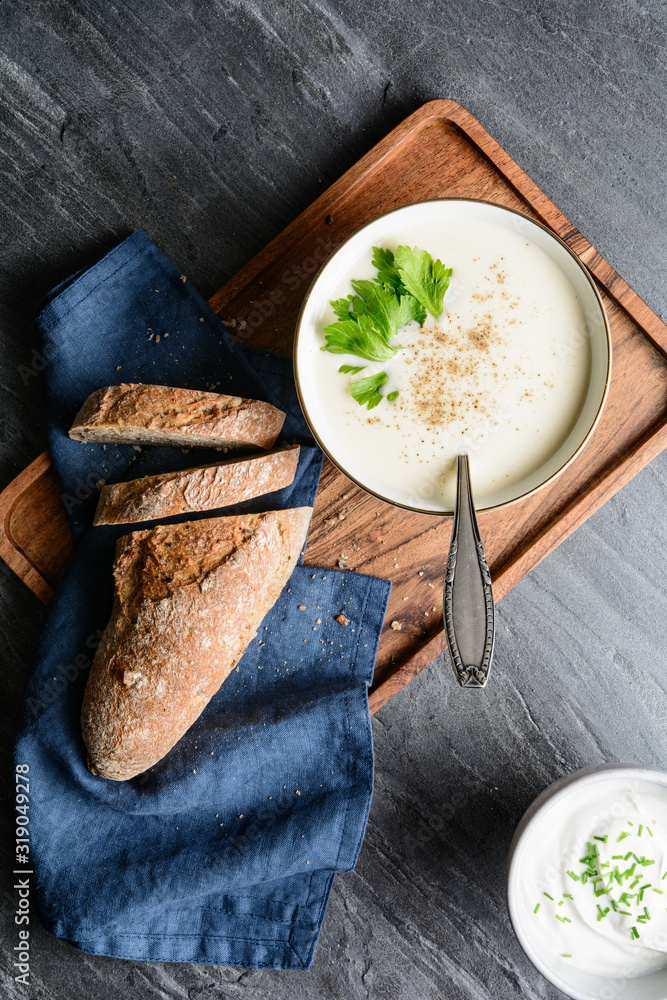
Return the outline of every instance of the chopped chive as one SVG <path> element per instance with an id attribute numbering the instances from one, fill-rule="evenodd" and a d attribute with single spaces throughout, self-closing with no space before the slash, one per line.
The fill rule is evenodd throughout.
<path id="1" fill-rule="evenodd" d="M 637 863 L 640 864 L 642 863 L 640 858 L 633 852 L 632 855 Z"/>
<path id="2" fill-rule="evenodd" d="M 654 887 L 652 887 L 652 891 L 653 891 L 659 894 L 663 894 L 663 891 L 658 889 Z"/>
<path id="3" fill-rule="evenodd" d="M 541 905 L 542 904 L 538 903 L 535 908 L 533 912 L 536 914 L 538 911 Z"/>
<path id="4" fill-rule="evenodd" d="M 612 858 L 612 860 L 626 860 L 623 855 L 613 855 Z"/>
<path id="5" fill-rule="evenodd" d="M 576 881 L 580 881 L 580 877 L 573 871 L 567 871 L 567 873 L 572 879 Z"/>
<path id="6" fill-rule="evenodd" d="M 612 908 L 613 906 L 614 911 L 618 911 L 618 905 L 616 901 L 612 899 L 611 902 Z"/>
<path id="7" fill-rule="evenodd" d="M 642 857 L 642 861 L 641 862 L 643 866 L 650 866 L 654 864 L 655 864 L 655 860 L 649 860 L 644 857 Z"/>
<path id="8" fill-rule="evenodd" d="M 636 917 L 637 921 L 643 924 L 646 922 L 646 918 L 644 915 L 640 915 Z"/>
<path id="9" fill-rule="evenodd" d="M 564 900 L 562 900 L 558 902 L 558 906 L 564 905 Z"/>
<path id="10" fill-rule="evenodd" d="M 622 910 L 618 910 L 617 912 L 622 915 L 632 916 L 631 912 Z"/>
<path id="11" fill-rule="evenodd" d="M 639 934 L 636 927 L 634 925 L 631 929 L 631 938 L 633 939 L 637 939 L 639 938 Z"/>
<path id="12" fill-rule="evenodd" d="M 644 911 L 646 918 L 646 919 L 650 920 L 651 918 L 650 914 L 647 907 L 645 905 L 644 907 Z"/>
<path id="13" fill-rule="evenodd" d="M 567 899 L 573 900 L 574 898 L 571 894 L 565 893 L 563 894 L 564 898 L 569 898 Z M 656 891 L 660 891 L 658 890 L 653 890 Z"/>
<path id="14" fill-rule="evenodd" d="M 608 834 L 603 836 L 594 836 L 594 839 L 600 841 L 604 843 L 607 843 L 608 838 Z"/>
<path id="15" fill-rule="evenodd" d="M 633 826 L 634 826 L 633 822 L 632 821 L 628 821 L 628 825 Z"/>
<path id="16" fill-rule="evenodd" d="M 561 956 L 559 957 L 564 957 L 571 958 L 572 956 L 571 954 L 561 953 Z"/>
<path id="17" fill-rule="evenodd" d="M 651 884 L 647 883 L 639 889 L 638 896 L 638 901 L 641 902 L 643 901 L 643 894 L 645 890 L 651 888 Z"/>
<path id="18" fill-rule="evenodd" d="M 631 889 L 635 887 L 641 880 L 640 876 L 639 878 L 638 876 L 633 882 L 630 887 Z"/>
<path id="19" fill-rule="evenodd" d="M 586 884 L 588 880 L 588 873 L 584 872 L 581 877 L 582 883 L 582 884 Z"/>
<path id="20" fill-rule="evenodd" d="M 629 832 L 623 831 L 619 836 L 616 841 L 617 843 L 630 836 Z"/>
<path id="21" fill-rule="evenodd" d="M 630 851 L 624 856 L 624 860 L 628 860 L 632 855 L 632 851 Z"/>
<path id="22" fill-rule="evenodd" d="M 553 901 L 553 897 L 546 892 L 542 892 L 544 893 L 542 894 L 550 900 Z"/>
<path id="23" fill-rule="evenodd" d="M 647 824 L 646 828 L 649 835 L 649 836 L 653 837 L 653 834 L 649 825 Z"/>
<path id="24" fill-rule="evenodd" d="M 662 879 L 663 881 L 667 876 L 667 871 L 663 874 Z"/>

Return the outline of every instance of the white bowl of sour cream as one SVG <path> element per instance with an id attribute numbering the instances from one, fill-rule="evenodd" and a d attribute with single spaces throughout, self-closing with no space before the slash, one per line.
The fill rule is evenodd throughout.
<path id="1" fill-rule="evenodd" d="M 548 229 L 520 213 L 490 203 L 461 199 L 440 199 L 401 207 L 369 222 L 354 233 L 329 257 L 306 295 L 297 326 L 294 354 L 295 374 L 301 406 L 315 438 L 337 467 L 365 490 L 393 504 L 426 513 L 452 514 L 455 502 L 456 456 L 465 451 L 470 457 L 471 479 L 477 510 L 497 509 L 532 494 L 566 468 L 589 438 L 601 414 L 610 381 L 611 341 L 603 304 L 591 276 L 573 252 Z M 372 246 L 395 251 L 400 244 L 424 249 L 453 271 L 441 315 L 405 325 L 391 343 L 401 348 L 391 361 L 379 364 L 323 350 L 325 327 L 336 320 L 330 301 L 352 293 L 351 280 L 373 280 Z M 352 380 L 383 372 L 389 377 L 382 392 L 396 397 L 369 411 L 350 396 Z M 362 373 L 340 374 L 339 365 L 364 366 Z"/>
<path id="2" fill-rule="evenodd" d="M 520 822 L 509 850 L 507 881 L 508 908 L 512 926 L 528 958 L 549 981 L 574 1000 L 665 1000 L 667 996 L 667 773 L 633 765 L 601 765 L 577 771 L 552 784 L 534 801 Z"/>

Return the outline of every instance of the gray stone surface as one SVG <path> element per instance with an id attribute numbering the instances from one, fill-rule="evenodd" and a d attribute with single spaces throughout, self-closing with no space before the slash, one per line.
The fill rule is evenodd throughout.
<path id="1" fill-rule="evenodd" d="M 4 236 L 1 268 L 0 487 L 44 447 L 39 375 L 25 378 L 35 344 L 31 324 L 38 299 L 52 284 L 141 226 L 206 295 L 213 292 L 390 127 L 429 98 L 451 97 L 466 105 L 659 314 L 667 317 L 664 175 L 666 10 L 660 0 L 536 0 L 382 3 L 361 0 L 122 2 L 44 0 L 4 6 L 0 55 L 9 98 L 2 106 L 4 169 L 0 201 Z M 253 998 L 307 1000 L 489 1000 L 559 996 L 526 961 L 509 927 L 503 896 L 504 857 L 514 826 L 529 801 L 551 780 L 583 764 L 620 759 L 665 766 L 667 595 L 665 576 L 667 457 L 663 454 L 499 604 L 496 664 L 488 691 L 460 692 L 448 665 L 437 661 L 375 717 L 377 780 L 368 830 L 357 871 L 337 878 L 313 970 L 305 974 L 127 962 L 86 956 L 34 926 L 33 985 L 29 993 L 11 982 L 12 916 L 8 811 L 3 822 L 3 945 L 0 974 L 2 996 L 52 1000 Z M 2 779 L 9 790 L 12 729 L 43 609 L 2 564 L 0 568 L 0 640 L 3 652 Z"/>

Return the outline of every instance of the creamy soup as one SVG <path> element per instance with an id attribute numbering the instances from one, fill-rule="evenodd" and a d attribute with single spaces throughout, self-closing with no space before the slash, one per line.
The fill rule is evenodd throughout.
<path id="1" fill-rule="evenodd" d="M 425 249 L 454 270 L 439 318 L 428 317 L 422 328 L 412 321 L 389 343 L 403 347 L 391 361 L 379 364 L 317 350 L 325 343 L 323 327 L 336 320 L 328 300 L 352 293 L 351 279 L 373 279 L 371 238 L 364 250 L 349 257 L 313 316 L 314 339 L 306 377 L 316 381 L 318 421 L 327 423 L 335 438 L 335 457 L 347 473 L 398 502 L 411 506 L 451 510 L 455 496 L 455 458 L 462 451 L 470 455 L 471 477 L 478 508 L 485 505 L 485 499 L 498 497 L 539 470 L 565 443 L 580 417 L 590 382 L 591 348 L 587 322 L 575 289 L 554 260 L 523 233 L 492 223 L 456 221 L 403 226 L 397 239 L 383 239 L 381 245 L 395 252 L 398 242 Z M 349 392 L 352 381 L 385 370 L 389 378 L 381 393 L 399 392 L 395 402 L 384 400 L 370 412 L 352 399 Z M 338 374 L 340 364 L 365 365 L 357 376 Z"/>

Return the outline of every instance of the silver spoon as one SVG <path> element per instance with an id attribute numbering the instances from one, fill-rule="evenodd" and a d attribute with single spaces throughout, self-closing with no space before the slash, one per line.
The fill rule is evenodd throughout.
<path id="1" fill-rule="evenodd" d="M 456 506 L 447 566 L 444 595 L 444 621 L 448 645 L 456 677 L 461 686 L 481 688 L 486 685 L 492 660 L 495 634 L 494 606 L 490 574 L 479 531 L 471 489 L 468 455 L 458 455 L 458 462 Z"/>

